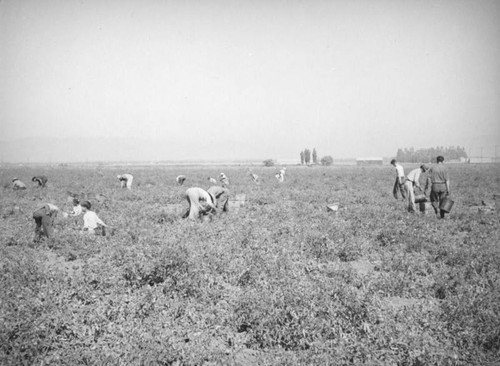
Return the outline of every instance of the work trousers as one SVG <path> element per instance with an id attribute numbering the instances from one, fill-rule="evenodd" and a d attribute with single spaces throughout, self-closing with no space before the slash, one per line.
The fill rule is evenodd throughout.
<path id="1" fill-rule="evenodd" d="M 406 178 L 402 177 L 397 177 L 393 188 L 393 192 L 394 198 L 398 199 L 398 190 L 401 194 L 402 198 L 406 198 L 404 180 Z"/>
<path id="2" fill-rule="evenodd" d="M 416 212 L 415 195 L 414 188 L 414 184 L 412 181 L 408 180 L 405 183 L 405 188 L 407 196 L 408 202 L 408 212 Z"/>
<path id="3" fill-rule="evenodd" d="M 433 183 L 431 188 L 430 199 L 436 215 L 439 213 L 441 218 L 444 218 L 445 214 L 445 211 L 441 210 L 439 207 L 444 198 L 447 196 L 448 192 L 447 187 L 445 183 Z"/>
<path id="4" fill-rule="evenodd" d="M 45 236 L 50 239 L 53 237 L 53 230 L 54 222 L 56 214 L 54 213 L 47 213 L 47 208 L 43 207 L 34 212 L 33 215 L 36 225 L 35 232 L 35 236 L 34 240 L 36 241 L 40 240 L 41 237 Z"/>

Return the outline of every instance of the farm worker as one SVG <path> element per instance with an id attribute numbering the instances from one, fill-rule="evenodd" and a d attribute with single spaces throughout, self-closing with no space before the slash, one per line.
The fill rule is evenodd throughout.
<path id="1" fill-rule="evenodd" d="M 102 228 L 107 226 L 97 215 L 94 211 L 91 211 L 91 204 L 88 200 L 81 203 L 83 213 L 84 213 L 83 217 L 84 221 L 83 231 L 88 231 L 89 234 L 96 234 L 100 236 L 101 232 L 95 230 L 98 229 L 102 230 L 102 234 L 104 234 L 104 229 Z"/>
<path id="2" fill-rule="evenodd" d="M 73 205 L 73 209 L 69 214 L 69 216 L 73 216 L 74 217 L 78 216 L 82 214 L 82 207 L 80 204 L 80 203 L 79 199 L 75 198 L 74 197 L 72 201 Z"/>
<path id="3" fill-rule="evenodd" d="M 34 211 L 33 216 L 36 224 L 34 242 L 38 242 L 45 235 L 48 239 L 53 239 L 53 231 L 54 221 L 60 208 L 52 204 L 48 203 Z"/>
<path id="4" fill-rule="evenodd" d="M 253 173 L 250 168 L 249 170 L 248 168 L 248 172 L 249 176 L 253 179 L 251 180 L 258 185 L 260 183 L 259 181 L 259 177 L 258 175 Z"/>
<path id="5" fill-rule="evenodd" d="M 400 192 L 403 199 L 406 198 L 404 184 L 406 179 L 403 167 L 398 163 L 397 163 L 396 159 L 392 159 L 390 163 L 390 164 L 394 166 L 396 170 L 396 178 L 395 183 L 393 189 L 393 194 L 395 199 L 398 199 L 398 191 Z"/>
<path id="6" fill-rule="evenodd" d="M 220 173 L 219 179 L 222 184 L 223 187 L 225 187 L 229 186 L 229 181 L 227 177 L 224 173 Z"/>
<path id="7" fill-rule="evenodd" d="M 207 179 L 210 183 L 215 184 L 217 184 L 217 180 L 215 178 L 209 177 Z"/>
<path id="8" fill-rule="evenodd" d="M 445 211 L 441 210 L 439 207 L 444 198 L 449 195 L 450 191 L 450 182 L 447 170 L 443 163 L 444 161 L 444 156 L 439 156 L 436 158 L 437 164 L 432 166 L 429 170 L 425 188 L 426 193 L 430 186 L 431 191 L 430 196 L 431 203 L 437 216 L 439 212 L 440 219 L 445 217 Z"/>
<path id="9" fill-rule="evenodd" d="M 183 185 L 186 179 L 186 176 L 184 175 L 180 175 L 176 177 L 176 181 L 178 185 Z"/>
<path id="10" fill-rule="evenodd" d="M 214 204 L 217 209 L 223 212 L 228 212 L 229 210 L 229 191 L 225 188 L 218 186 L 211 186 L 207 191 L 214 199 Z"/>
<path id="11" fill-rule="evenodd" d="M 284 181 L 286 171 L 286 167 L 282 168 L 275 176 L 278 180 L 281 183 L 285 182 Z"/>
<path id="12" fill-rule="evenodd" d="M 20 180 L 18 178 L 14 178 L 12 181 L 13 185 L 13 190 L 24 190 L 26 189 L 26 185 Z"/>
<path id="13" fill-rule="evenodd" d="M 38 184 L 38 187 L 45 187 L 48 180 L 48 178 L 47 177 L 43 175 L 38 175 L 40 176 L 35 176 L 32 178 L 32 182 L 34 182 Z"/>
<path id="14" fill-rule="evenodd" d="M 209 213 L 214 213 L 216 210 L 216 202 L 215 197 L 208 192 L 201 188 L 193 187 L 186 190 L 185 196 L 188 201 L 189 207 L 185 214 L 181 217 L 185 218 L 188 217 L 192 220 L 199 219 L 201 215 L 205 215 Z"/>
<path id="15" fill-rule="evenodd" d="M 405 183 L 405 189 L 408 196 L 408 212 L 416 212 L 415 197 L 415 188 L 421 189 L 420 183 L 419 181 L 421 173 L 425 173 L 429 169 L 427 165 L 423 164 L 418 168 L 413 170 L 407 175 Z"/>
<path id="16" fill-rule="evenodd" d="M 121 175 L 117 175 L 117 179 L 120 181 L 121 187 L 122 189 L 126 188 L 129 190 L 131 190 L 131 188 L 133 180 L 133 176 L 130 174 L 123 174 Z"/>

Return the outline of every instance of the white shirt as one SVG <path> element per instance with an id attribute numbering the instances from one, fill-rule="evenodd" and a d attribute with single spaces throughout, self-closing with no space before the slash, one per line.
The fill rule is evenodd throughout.
<path id="1" fill-rule="evenodd" d="M 93 230 L 97 228 L 99 224 L 103 226 L 106 226 L 102 220 L 98 218 L 97 214 L 95 212 L 91 211 L 87 211 L 84 215 L 83 217 L 84 221 L 84 227 L 82 228 L 86 229 Z"/>
<path id="2" fill-rule="evenodd" d="M 72 216 L 80 216 L 78 215 L 82 214 L 82 208 L 80 204 L 76 206 L 73 206 L 73 211 L 69 214 Z"/>
<path id="3" fill-rule="evenodd" d="M 399 164 L 396 163 L 395 166 L 397 172 L 397 176 L 399 177 L 403 177 L 405 176 L 403 167 Z"/>
<path id="4" fill-rule="evenodd" d="M 421 170 L 422 169 L 418 168 L 413 170 L 407 175 L 407 179 L 410 181 L 414 182 L 414 183 L 418 188 L 420 185 L 419 180 L 420 178 Z"/>

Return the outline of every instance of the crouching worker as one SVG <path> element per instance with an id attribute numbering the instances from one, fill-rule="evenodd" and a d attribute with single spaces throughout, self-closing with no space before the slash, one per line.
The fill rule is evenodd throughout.
<path id="1" fill-rule="evenodd" d="M 46 187 L 46 182 L 47 184 L 48 178 L 44 175 L 38 175 L 40 176 L 35 176 L 32 178 L 32 182 L 36 183 L 38 187 L 42 187 L 42 188 Z"/>
<path id="2" fill-rule="evenodd" d="M 102 235 L 102 236 L 106 235 L 105 228 L 107 226 L 97 215 L 94 211 L 91 211 L 91 204 L 88 200 L 81 203 L 82 210 L 84 214 L 83 217 L 84 222 L 83 231 L 89 234 Z"/>
<path id="3" fill-rule="evenodd" d="M 215 197 L 208 192 L 201 188 L 193 187 L 186 190 L 185 196 L 190 206 L 182 217 L 183 218 L 189 217 L 189 219 L 193 220 L 200 219 L 202 215 L 204 216 L 216 212 L 216 205 Z"/>
<path id="4" fill-rule="evenodd" d="M 24 190 L 26 189 L 26 185 L 20 180 L 18 178 L 14 178 L 12 181 L 13 186 L 13 190 Z"/>
<path id="5" fill-rule="evenodd" d="M 133 176 L 130 174 L 124 174 L 120 175 L 117 175 L 117 179 L 121 182 L 120 183 L 122 189 L 126 188 L 129 190 L 131 190 L 133 180 Z"/>
<path id="6" fill-rule="evenodd" d="M 229 191 L 225 188 L 218 186 L 211 186 L 207 191 L 213 198 L 214 196 L 214 204 L 216 208 L 217 212 L 228 212 L 229 210 Z"/>
<path id="7" fill-rule="evenodd" d="M 51 240 L 54 236 L 54 222 L 58 212 L 59 212 L 59 208 L 52 204 L 48 203 L 34 211 L 33 216 L 36 224 L 35 231 L 35 236 L 33 241 L 36 242 L 40 241 L 44 236 Z"/>

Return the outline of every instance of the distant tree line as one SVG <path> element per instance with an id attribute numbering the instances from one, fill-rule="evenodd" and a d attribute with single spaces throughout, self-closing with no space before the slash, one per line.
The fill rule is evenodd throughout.
<path id="1" fill-rule="evenodd" d="M 310 149 L 307 148 L 302 151 L 300 151 L 300 157 L 301 165 L 307 164 L 306 165 L 322 163 L 320 164 L 325 165 L 332 165 L 333 163 L 333 158 L 330 156 L 324 156 L 319 162 L 318 160 L 318 156 L 317 152 L 315 148 L 313 148 L 312 153 L 312 155 Z M 312 163 L 311 160 L 311 156 L 312 158 Z"/>
<path id="2" fill-rule="evenodd" d="M 424 163 L 431 162 L 435 161 L 436 157 L 440 155 L 444 157 L 446 161 L 447 160 L 458 160 L 461 158 L 467 159 L 468 157 L 464 147 L 456 146 L 452 146 L 448 147 L 443 147 L 421 148 L 416 150 L 412 147 L 410 148 L 398 149 L 397 153 L 396 158 L 399 162 L 404 162 L 417 163 L 421 162 Z"/>

